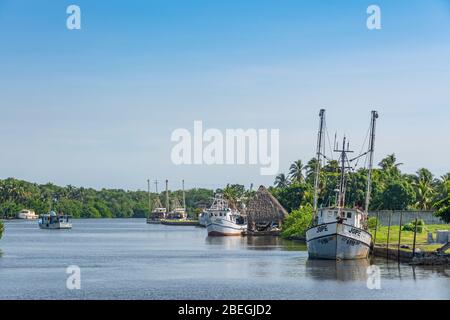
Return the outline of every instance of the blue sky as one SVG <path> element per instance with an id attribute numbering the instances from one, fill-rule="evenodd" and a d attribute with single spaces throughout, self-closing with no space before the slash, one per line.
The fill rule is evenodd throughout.
<path id="1" fill-rule="evenodd" d="M 41 183 L 50 181 L 63 185 L 135 189 L 146 187 L 146 179 L 169 179 L 173 188 L 180 188 L 180 180 L 185 178 L 187 187 L 217 187 L 226 183 L 259 184 L 271 185 L 274 177 L 259 175 L 259 166 L 175 166 L 170 161 L 171 133 L 176 128 L 192 129 L 194 120 L 202 120 L 206 128 L 280 128 L 280 171 L 286 172 L 291 162 L 299 158 L 306 161 L 314 155 L 319 108 L 326 108 L 330 135 L 337 131 L 350 137 L 355 150 L 359 149 L 368 127 L 370 110 L 375 108 L 380 112 L 375 161 L 394 151 L 405 172 L 413 172 L 422 167 L 429 167 L 437 176 L 448 172 L 450 160 L 448 121 L 450 117 L 450 1 L 370 1 L 230 0 L 86 1 L 0 0 L 0 179 L 11 176 Z M 66 7 L 71 4 L 80 5 L 82 13 L 82 30 L 71 31 L 66 28 Z M 366 29 L 366 8 L 371 4 L 380 5 L 382 15 L 382 29 L 375 31 Z"/>

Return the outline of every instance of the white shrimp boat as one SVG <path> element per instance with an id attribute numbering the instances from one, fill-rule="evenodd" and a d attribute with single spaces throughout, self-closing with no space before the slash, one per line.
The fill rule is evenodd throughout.
<path id="1" fill-rule="evenodd" d="M 45 214 L 40 216 L 38 223 L 40 228 L 43 229 L 72 229 L 71 216 L 67 215 L 58 215 L 53 211 L 52 210 L 49 214 Z"/>
<path id="2" fill-rule="evenodd" d="M 352 209 L 333 207 L 328 208 L 322 208 L 318 210 L 318 224 L 307 230 L 306 235 L 309 258 L 332 259 L 356 259 L 367 258 L 370 251 L 370 247 L 372 238 L 371 234 L 366 230 L 365 225 L 364 213 L 358 209 Z"/>
<path id="3" fill-rule="evenodd" d="M 335 206 L 329 207 L 317 208 L 318 198 L 318 189 L 319 177 L 323 146 L 322 147 L 325 114 L 325 110 L 322 109 L 320 113 L 320 126 L 318 138 L 317 153 L 317 165 L 315 182 L 314 203 L 314 214 L 312 225 L 306 232 L 306 237 L 309 257 L 320 259 L 363 259 L 368 257 L 372 241 L 372 237 L 367 228 L 368 209 L 370 198 L 371 173 L 372 169 L 375 135 L 375 125 L 378 115 L 376 111 L 372 111 L 372 116 L 370 130 L 370 139 L 368 151 L 352 159 L 348 158 L 349 146 L 344 136 L 342 147 L 339 151 L 335 144 L 335 152 L 339 152 L 340 156 L 340 178 L 339 189 L 337 190 L 337 200 Z M 345 207 L 345 197 L 347 181 L 347 172 L 352 162 L 366 155 L 369 155 L 369 162 L 365 206 L 364 210 L 361 208 L 349 208 Z"/>
<path id="4" fill-rule="evenodd" d="M 162 207 L 160 200 L 157 198 L 155 201 L 153 210 L 151 212 L 147 218 L 147 223 L 150 224 L 160 224 L 162 220 L 166 218 L 167 210 L 166 208 Z"/>
<path id="5" fill-rule="evenodd" d="M 236 236 L 241 235 L 243 231 L 247 230 L 247 223 L 245 217 L 240 214 L 237 210 L 233 210 L 228 206 L 228 202 L 224 199 L 222 195 L 216 195 L 210 208 L 206 209 L 206 228 L 209 236 Z"/>

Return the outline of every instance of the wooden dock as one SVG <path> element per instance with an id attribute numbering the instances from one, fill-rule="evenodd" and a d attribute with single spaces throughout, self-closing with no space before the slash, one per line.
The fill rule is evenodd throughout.
<path id="1" fill-rule="evenodd" d="M 160 222 L 161 224 L 166 225 L 186 226 L 198 226 L 199 224 L 198 220 L 190 220 L 172 219 L 161 219 Z"/>

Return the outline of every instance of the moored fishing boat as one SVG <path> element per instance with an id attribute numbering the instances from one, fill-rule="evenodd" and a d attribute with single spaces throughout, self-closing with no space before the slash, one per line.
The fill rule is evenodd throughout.
<path id="1" fill-rule="evenodd" d="M 166 208 L 162 207 L 161 203 L 159 199 L 156 199 L 153 210 L 151 212 L 147 218 L 147 223 L 150 224 L 160 224 L 161 222 L 161 220 L 165 219 L 166 215 Z"/>
<path id="2" fill-rule="evenodd" d="M 318 190 L 320 169 L 322 157 L 325 157 L 323 151 L 323 144 L 325 116 L 325 110 L 320 110 L 320 123 L 317 148 L 317 164 L 315 180 L 314 201 L 314 214 L 311 227 L 307 230 L 306 235 L 308 253 L 310 258 L 326 259 L 356 259 L 367 258 L 369 254 L 372 240 L 372 236 L 367 229 L 368 208 L 370 199 L 371 172 L 372 170 L 375 135 L 375 125 L 378 115 L 376 111 L 372 111 L 370 130 L 369 150 L 356 157 L 350 159 L 347 155 L 351 152 L 345 137 L 343 139 L 342 148 L 338 149 L 335 143 L 334 151 L 339 153 L 340 171 L 340 176 L 339 187 L 337 190 L 336 205 L 318 208 Z M 348 177 L 347 176 L 348 170 L 353 168 L 349 165 L 354 161 L 366 155 L 369 157 L 369 162 L 365 205 L 364 209 L 358 207 L 352 208 L 346 207 L 345 202 L 346 189 Z"/>
<path id="3" fill-rule="evenodd" d="M 210 208 L 206 209 L 206 225 L 208 236 L 234 236 L 241 235 L 243 231 L 247 230 L 247 223 L 245 217 L 240 214 L 237 210 L 233 210 L 228 206 L 228 202 L 224 199 L 222 195 L 216 195 Z"/>

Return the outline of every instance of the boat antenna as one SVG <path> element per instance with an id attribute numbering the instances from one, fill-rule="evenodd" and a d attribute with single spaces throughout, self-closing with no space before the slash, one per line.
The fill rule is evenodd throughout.
<path id="1" fill-rule="evenodd" d="M 376 120 L 378 117 L 378 112 L 374 110 L 371 113 L 370 137 L 369 148 L 369 162 L 368 166 L 367 187 L 365 203 L 365 213 L 368 214 L 371 190 L 371 180 L 373 164 L 373 159 L 375 143 L 375 138 Z"/>
<path id="2" fill-rule="evenodd" d="M 314 217 L 316 214 L 318 202 L 318 191 L 319 181 L 321 162 L 322 156 L 322 152 L 323 134 L 325 118 L 325 109 L 321 109 L 319 113 L 320 121 L 318 136 L 317 141 L 317 146 L 316 153 L 317 159 L 315 176 L 314 189 L 314 206 L 313 204 L 314 212 Z"/>

